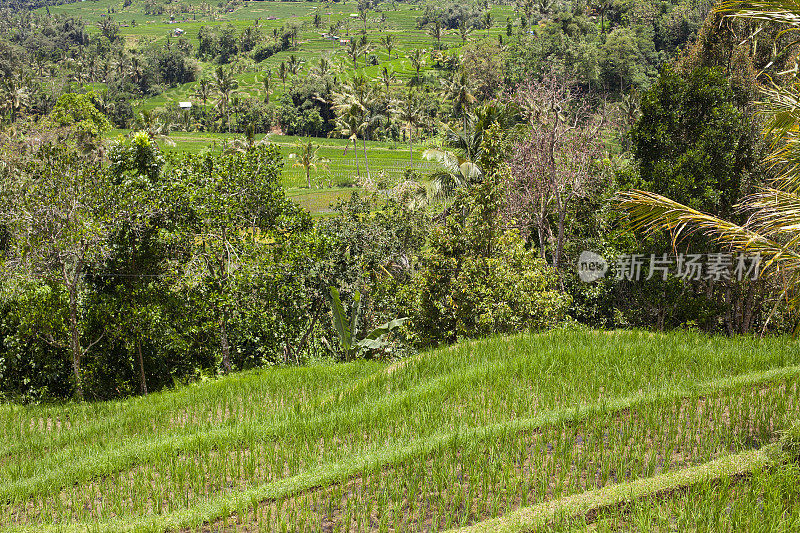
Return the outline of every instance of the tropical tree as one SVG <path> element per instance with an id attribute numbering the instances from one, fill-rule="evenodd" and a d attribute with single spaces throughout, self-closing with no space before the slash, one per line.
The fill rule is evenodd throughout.
<path id="1" fill-rule="evenodd" d="M 264 76 L 262 82 L 264 87 L 265 95 L 264 99 L 265 103 L 269 103 L 271 91 L 271 84 L 272 70 L 268 69 L 264 72 Z"/>
<path id="2" fill-rule="evenodd" d="M 104 335 L 91 339 L 84 338 L 85 325 L 81 305 L 87 293 L 86 270 L 108 254 L 107 238 L 115 223 L 118 201 L 118 188 L 113 186 L 99 163 L 85 157 L 74 147 L 60 141 L 43 143 L 26 157 L 17 145 L 0 146 L 0 151 L 6 172 L 1 183 L 3 200 L 0 206 L 0 215 L 8 240 L 8 248 L 3 259 L 4 278 L 22 283 L 26 280 L 35 280 L 65 291 L 67 296 L 65 323 L 67 339 L 63 338 L 62 329 L 56 326 L 56 312 L 37 327 L 38 335 L 52 346 L 65 349 L 70 353 L 75 395 L 81 401 L 84 397 L 84 383 L 81 361 L 87 353 Z"/>
<path id="3" fill-rule="evenodd" d="M 375 110 L 377 99 L 376 92 L 367 79 L 362 76 L 355 78 L 352 84 L 343 84 L 341 91 L 333 93 L 333 108 L 338 117 L 346 117 L 342 125 L 350 133 L 350 137 L 355 141 L 359 135 L 361 136 L 367 177 L 370 177 L 366 140 L 371 130 L 382 118 Z"/>
<path id="4" fill-rule="evenodd" d="M 300 140 L 295 145 L 295 151 L 288 157 L 295 160 L 294 167 L 302 167 L 305 172 L 307 180 L 307 187 L 311 189 L 310 169 L 318 169 L 318 166 L 327 164 L 327 160 L 321 158 L 317 155 L 320 146 L 315 144 L 310 140 L 304 141 Z"/>
<path id="5" fill-rule="evenodd" d="M 217 106 L 221 113 L 226 117 L 227 128 L 230 132 L 230 104 L 231 98 L 234 92 L 238 87 L 238 83 L 229 70 L 219 66 L 215 72 L 214 81 L 215 87 L 219 95 Z"/>
<path id="6" fill-rule="evenodd" d="M 481 182 L 484 174 L 478 165 L 466 158 L 451 151 L 436 149 L 429 149 L 424 151 L 422 155 L 424 159 L 436 161 L 441 167 L 431 174 L 431 196 L 437 200 L 449 200 L 455 197 L 457 191 L 464 189 Z"/>
<path id="7" fill-rule="evenodd" d="M 415 75 L 412 79 L 410 85 L 421 85 L 420 71 L 424 64 L 424 58 L 425 50 L 423 49 L 417 48 L 412 51 L 412 53 L 406 56 L 410 61 L 415 71 Z"/>
<path id="8" fill-rule="evenodd" d="M 451 82 L 446 88 L 447 93 L 453 102 L 454 113 L 462 118 L 463 131 L 466 133 L 468 129 L 469 111 L 471 107 L 477 100 L 472 91 L 472 84 L 467 73 L 463 69 Z M 466 159 L 470 159 L 474 156 L 467 147 Z"/>
<path id="9" fill-rule="evenodd" d="M 369 41 L 366 34 L 363 34 L 359 41 L 359 53 L 364 56 L 364 61 L 365 67 L 367 66 L 368 54 L 374 50 L 374 46 Z"/>
<path id="10" fill-rule="evenodd" d="M 384 85 L 387 96 L 390 91 L 390 85 L 396 81 L 396 75 L 393 69 L 392 69 L 385 66 L 381 69 L 379 81 Z"/>
<path id="11" fill-rule="evenodd" d="M 291 54 L 287 63 L 287 68 L 290 74 L 295 75 L 297 74 L 300 68 L 302 63 L 295 54 Z"/>
<path id="12" fill-rule="evenodd" d="M 794 310 L 800 302 L 800 294 L 797 290 L 800 280 L 800 172 L 800 94 L 795 86 L 783 87 L 775 85 L 763 90 L 766 97 L 764 112 L 766 120 L 765 134 L 772 140 L 773 151 L 765 159 L 776 175 L 756 192 L 744 198 L 737 207 L 746 215 L 744 223 L 736 223 L 685 205 L 659 194 L 641 190 L 633 190 L 619 193 L 620 206 L 629 215 L 632 227 L 652 231 L 665 230 L 671 232 L 673 243 L 692 234 L 703 234 L 734 250 L 759 254 L 763 260 L 762 273 L 773 279 L 782 289 L 781 297 L 775 302 L 785 301 Z M 793 31 L 800 29 L 800 8 L 795 4 L 777 0 L 762 0 L 754 2 L 726 2 L 717 9 L 730 17 L 785 24 Z M 763 327 L 768 325 L 769 317 Z"/>
<path id="13" fill-rule="evenodd" d="M 201 78 L 198 82 L 195 88 L 194 96 L 200 99 L 203 105 L 204 113 L 206 106 L 207 102 L 211 97 L 213 90 L 212 83 L 210 79 L 206 78 Z"/>
<path id="14" fill-rule="evenodd" d="M 20 113 L 27 107 L 30 100 L 30 92 L 28 87 L 16 76 L 10 76 L 4 80 L 0 85 L 0 109 L 4 109 L 9 113 L 11 122 L 16 121 Z"/>
<path id="15" fill-rule="evenodd" d="M 344 107 L 340 107 L 337 113 L 334 130 L 330 134 L 337 134 L 353 142 L 354 155 L 356 164 L 356 170 L 357 176 L 360 180 L 360 173 L 357 142 L 360 122 L 355 106 L 348 106 Z M 344 152 L 347 153 L 347 147 Z M 337 100 L 342 104 L 341 100 Z"/>
<path id="16" fill-rule="evenodd" d="M 462 40 L 462 44 L 466 44 L 467 39 L 472 32 L 474 28 L 470 25 L 466 19 L 459 20 L 458 28 L 459 34 Z"/>
<path id="17" fill-rule="evenodd" d="M 443 29 L 441 21 L 437 19 L 428 25 L 428 34 L 436 40 L 436 48 L 437 50 L 441 49 L 441 40 L 443 33 Z"/>
<path id="18" fill-rule="evenodd" d="M 357 41 L 354 37 L 348 41 L 347 54 L 352 59 L 354 68 L 357 68 L 357 59 L 360 54 L 360 49 Z"/>
<path id="19" fill-rule="evenodd" d="M 381 43 L 387 51 L 390 61 L 392 58 L 392 52 L 396 44 L 393 34 L 388 34 L 380 38 Z"/>
<path id="20" fill-rule="evenodd" d="M 278 75 L 280 79 L 281 79 L 283 84 L 284 90 L 285 92 L 286 86 L 286 80 L 288 76 L 289 73 L 285 62 L 282 61 L 279 66 L 278 71 Z"/>
<path id="21" fill-rule="evenodd" d="M 401 100 L 396 110 L 398 117 L 407 124 L 408 129 L 410 156 L 410 165 L 413 169 L 413 142 L 415 127 L 421 122 L 424 117 L 424 111 L 421 102 L 420 94 L 415 90 L 410 88 L 407 93 L 405 98 Z"/>

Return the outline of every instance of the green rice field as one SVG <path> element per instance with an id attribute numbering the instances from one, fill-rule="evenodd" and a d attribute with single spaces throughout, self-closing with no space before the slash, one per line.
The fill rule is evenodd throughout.
<path id="1" fill-rule="evenodd" d="M 768 459 L 768 452 L 800 415 L 800 351 L 794 338 L 718 338 L 690 332 L 659 334 L 635 331 L 562 330 L 461 343 L 392 363 L 361 361 L 249 372 L 135 399 L 104 403 L 0 407 L 0 529 L 7 531 L 318 531 L 387 532 L 391 531 L 674 530 L 794 530 L 798 522 L 798 466 Z"/>

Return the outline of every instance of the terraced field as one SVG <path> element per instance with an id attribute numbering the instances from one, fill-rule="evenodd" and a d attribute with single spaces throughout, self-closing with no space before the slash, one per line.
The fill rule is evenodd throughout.
<path id="1" fill-rule="evenodd" d="M 50 7 L 50 12 L 80 17 L 91 24 L 90 31 L 99 31 L 93 24 L 108 15 L 121 24 L 120 33 L 130 44 L 148 42 L 161 43 L 173 38 L 176 27 L 185 31 L 184 35 L 196 48 L 199 27 L 232 24 L 240 29 L 257 22 L 265 35 L 288 24 L 299 26 L 298 48 L 281 52 L 259 63 L 246 65 L 232 64 L 239 87 L 239 92 L 254 95 L 263 93 L 262 78 L 266 69 L 273 72 L 273 97 L 278 97 L 285 89 L 276 74 L 280 63 L 295 55 L 304 63 L 297 75 L 303 77 L 315 62 L 324 56 L 332 61 L 336 70 L 347 78 L 357 72 L 374 79 L 384 66 L 396 73 L 398 86 L 404 84 L 414 73 L 406 54 L 417 48 L 432 50 L 435 42 L 425 29 L 416 28 L 416 19 L 421 15 L 422 6 L 411 4 L 381 5 L 381 11 L 371 11 L 367 23 L 367 36 L 380 65 L 366 66 L 362 57 L 355 67 L 342 45 L 322 36 L 332 24 L 343 20 L 342 40 L 359 35 L 364 26 L 362 21 L 351 17 L 357 10 L 357 2 L 352 0 L 333 3 L 314 1 L 306 2 L 248 1 L 231 12 L 224 12 L 202 0 L 185 0 L 180 3 L 188 9 L 160 15 L 145 15 L 142 2 L 134 2 L 126 8 L 121 0 L 92 0 Z M 161 95 L 140 101 L 139 109 L 152 109 L 192 98 L 196 82 L 170 89 Z M 476 30 L 470 40 L 488 35 L 492 37 L 505 32 L 505 20 L 515 12 L 511 5 L 492 5 L 491 12 L 496 24 L 489 30 Z M 456 30 L 445 31 L 441 40 L 442 46 L 456 53 L 463 43 Z M 380 44 L 380 37 L 392 34 L 396 43 L 391 57 Z M 311 24 L 312 14 L 318 11 L 324 19 L 318 29 Z M 211 73 L 214 65 L 201 62 L 202 75 Z M 427 55 L 423 73 L 433 68 L 433 63 Z"/>
<path id="2" fill-rule="evenodd" d="M 439 531 L 462 528 L 477 531 L 526 531 L 537 528 L 625 530 L 684 529 L 733 530 L 741 523 L 784 526 L 798 523 L 798 468 L 774 462 L 773 445 L 800 414 L 800 354 L 797 341 L 789 339 L 714 338 L 692 333 L 605 332 L 562 330 L 457 344 L 391 364 L 372 361 L 264 370 L 121 402 L 57 406 L 0 406 L 0 529 L 22 531 Z"/>
<path id="3" fill-rule="evenodd" d="M 323 161 L 315 168 L 310 169 L 312 187 L 308 189 L 304 167 L 295 165 L 290 156 L 295 150 L 295 144 L 299 141 L 306 141 L 310 138 L 275 135 L 269 135 L 269 141 L 277 145 L 285 158 L 282 174 L 282 182 L 288 196 L 315 215 L 325 215 L 331 213 L 331 206 L 339 199 L 348 197 L 355 191 L 360 190 L 358 176 L 366 177 L 362 150 L 359 146 L 359 162 L 357 167 L 352 147 L 347 140 L 311 138 L 312 142 L 319 147 L 317 154 Z M 396 143 L 368 141 L 367 146 L 371 178 L 377 187 L 385 188 L 403 178 L 404 173 L 411 165 L 408 148 Z M 197 153 L 206 148 L 220 152 L 227 143 L 244 136 L 235 134 L 199 132 L 174 132 L 168 136 L 174 145 L 160 143 L 164 152 L 182 152 Z M 424 182 L 431 171 L 436 168 L 436 162 L 420 159 L 421 146 L 415 146 L 413 167 Z M 108 137 L 112 140 L 128 133 L 128 130 L 113 130 Z M 260 141 L 265 137 L 257 134 L 256 139 Z"/>

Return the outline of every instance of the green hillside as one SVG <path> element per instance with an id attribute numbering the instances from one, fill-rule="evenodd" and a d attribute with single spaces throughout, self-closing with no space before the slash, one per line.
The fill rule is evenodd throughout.
<path id="1" fill-rule="evenodd" d="M 765 451 L 800 412 L 800 355 L 796 340 L 710 337 L 694 333 L 601 332 L 582 330 L 557 331 L 466 342 L 391 364 L 372 361 L 266 369 L 120 402 L 0 407 L 0 527 L 12 531 L 435 531 L 470 526 L 482 531 L 523 531 L 543 523 L 562 529 L 593 527 L 649 530 L 675 523 L 722 531 L 746 524 L 797 525 L 799 518 L 797 468 L 762 469 L 771 460 Z M 686 485 L 707 505 L 675 490 Z M 658 493 L 672 496 L 650 501 L 645 496 Z M 618 504 L 631 497 L 638 503 L 624 508 Z"/>

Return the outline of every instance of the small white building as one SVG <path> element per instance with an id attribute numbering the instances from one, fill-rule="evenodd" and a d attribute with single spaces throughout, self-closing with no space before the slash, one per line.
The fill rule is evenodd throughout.
<path id="1" fill-rule="evenodd" d="M 183 35 L 185 32 L 184 30 L 180 28 L 176 28 L 173 33 L 177 36 Z"/>
<path id="2" fill-rule="evenodd" d="M 192 103 L 187 101 L 180 101 L 182 102 L 178 102 L 178 107 L 183 110 L 188 110 L 192 108 Z"/>

